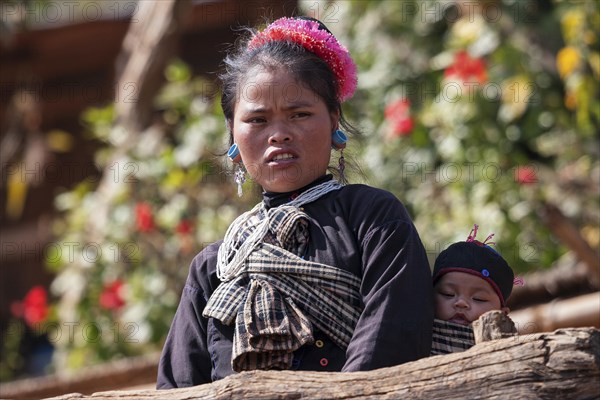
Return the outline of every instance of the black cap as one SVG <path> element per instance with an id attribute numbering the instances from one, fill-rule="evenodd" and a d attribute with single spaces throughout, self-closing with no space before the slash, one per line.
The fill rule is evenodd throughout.
<path id="1" fill-rule="evenodd" d="M 498 252 L 487 245 L 477 241 L 471 241 L 467 242 L 456 242 L 440 253 L 435 262 L 433 273 L 433 284 L 435 285 L 438 279 L 446 273 L 454 271 L 469 273 L 480 277 L 488 282 L 494 289 L 499 297 L 503 308 L 506 304 L 506 302 L 512 291 L 514 278 L 514 274 L 511 268 Z"/>

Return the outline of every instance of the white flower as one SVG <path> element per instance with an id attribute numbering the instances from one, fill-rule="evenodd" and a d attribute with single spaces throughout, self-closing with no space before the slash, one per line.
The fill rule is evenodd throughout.
<path id="1" fill-rule="evenodd" d="M 56 196 L 55 200 L 55 204 L 56 208 L 60 211 L 65 211 L 73 208 L 77 205 L 78 201 L 76 193 L 70 192 L 66 192 Z"/>
<path id="2" fill-rule="evenodd" d="M 526 201 L 521 201 L 509 209 L 509 216 L 512 221 L 518 222 L 525 217 L 531 213 L 530 203 Z"/>
<path id="3" fill-rule="evenodd" d="M 468 48 L 470 54 L 474 57 L 481 57 L 492 52 L 500 43 L 499 37 L 496 31 L 491 28 L 482 16 L 477 14 L 462 17 L 452 26 L 451 33 L 449 40 L 452 46 L 458 48 Z"/>
<path id="4" fill-rule="evenodd" d="M 461 144 L 459 139 L 453 136 L 445 136 L 441 141 L 438 148 L 441 156 L 445 159 L 451 160 L 456 159 L 456 155 L 457 155 L 461 148 Z"/>
<path id="5" fill-rule="evenodd" d="M 150 310 L 150 306 L 144 303 L 139 302 L 135 303 L 131 303 L 125 308 L 121 317 L 122 324 L 132 327 L 128 336 L 130 341 L 136 343 L 144 343 L 148 342 L 151 336 L 151 329 L 149 325 L 146 321 Z"/>
<path id="6" fill-rule="evenodd" d="M 165 292 L 166 288 L 166 279 L 159 275 L 153 274 L 145 277 L 144 282 L 145 288 L 147 292 L 153 295 L 160 296 Z"/>
<path id="7" fill-rule="evenodd" d="M 177 194 L 166 204 L 158 211 L 157 216 L 157 220 L 160 225 L 166 227 L 171 227 L 176 225 L 179 221 L 184 210 L 187 208 L 189 200 L 185 195 L 181 194 Z"/>
<path id="8" fill-rule="evenodd" d="M 129 138 L 127 130 L 121 125 L 115 125 L 111 130 L 109 136 L 109 140 L 111 144 L 117 147 L 124 145 Z"/>
<path id="9" fill-rule="evenodd" d="M 135 156 L 140 159 L 144 159 L 148 157 L 153 157 L 158 154 L 161 148 L 163 143 L 164 131 L 160 128 L 155 125 L 152 125 L 142 133 L 143 137 L 143 140 L 138 140 L 135 147 L 134 152 Z"/>

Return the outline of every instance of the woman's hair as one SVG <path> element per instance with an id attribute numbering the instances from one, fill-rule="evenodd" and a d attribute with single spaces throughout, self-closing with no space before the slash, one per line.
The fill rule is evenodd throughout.
<path id="1" fill-rule="evenodd" d="M 330 112 L 339 112 L 340 118 L 339 123 L 348 134 L 359 134 L 358 130 L 345 120 L 342 113 L 341 103 L 338 97 L 338 85 L 334 74 L 326 62 L 300 45 L 289 41 L 270 41 L 259 47 L 248 50 L 247 45 L 249 39 L 242 41 L 237 51 L 227 56 L 224 61 L 225 70 L 220 76 L 222 87 L 221 105 L 225 116 L 229 132 L 230 144 L 233 144 L 232 126 L 236 104 L 239 96 L 243 93 L 243 86 L 249 77 L 259 69 L 271 71 L 283 68 L 291 72 L 299 83 L 311 90 L 323 100 Z"/>

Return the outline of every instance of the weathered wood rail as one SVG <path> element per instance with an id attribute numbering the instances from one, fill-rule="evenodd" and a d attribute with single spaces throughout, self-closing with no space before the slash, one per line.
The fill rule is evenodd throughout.
<path id="1" fill-rule="evenodd" d="M 76 393 L 68 394 L 52 398 L 56 400 L 79 399 L 245 399 L 396 399 L 400 398 L 421 399 L 511 399 L 591 399 L 600 397 L 600 330 L 593 328 L 570 328 L 550 332 L 504 338 L 480 343 L 464 352 L 432 357 L 393 367 L 365 372 L 339 373 L 277 371 L 257 371 L 240 373 L 210 384 L 166 391 L 147 390 L 98 392 L 88 396 Z"/>
<path id="2" fill-rule="evenodd" d="M 19 380 L 0 384 L 0 399 L 31 400 L 50 397 L 73 392 L 93 393 L 110 389 L 115 390 L 124 390 L 143 385 L 156 381 L 158 361 L 160 357 L 159 352 L 140 357 L 127 358 L 84 368 L 78 371 L 61 372 L 40 377 Z"/>

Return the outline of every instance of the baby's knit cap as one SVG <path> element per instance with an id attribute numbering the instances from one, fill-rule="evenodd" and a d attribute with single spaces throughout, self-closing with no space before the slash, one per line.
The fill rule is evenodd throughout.
<path id="1" fill-rule="evenodd" d="M 433 284 L 435 285 L 441 276 L 449 272 L 461 272 L 473 274 L 485 280 L 490 284 L 497 294 L 501 302 L 502 307 L 506 307 L 506 301 L 511 294 L 514 280 L 514 274 L 511 268 L 508 264 L 498 252 L 489 246 L 488 241 L 493 235 L 488 236 L 483 243 L 475 239 L 478 227 L 476 224 L 471 233 L 466 241 L 454 243 L 445 250 L 441 252 L 435 262 L 433 273 Z"/>

